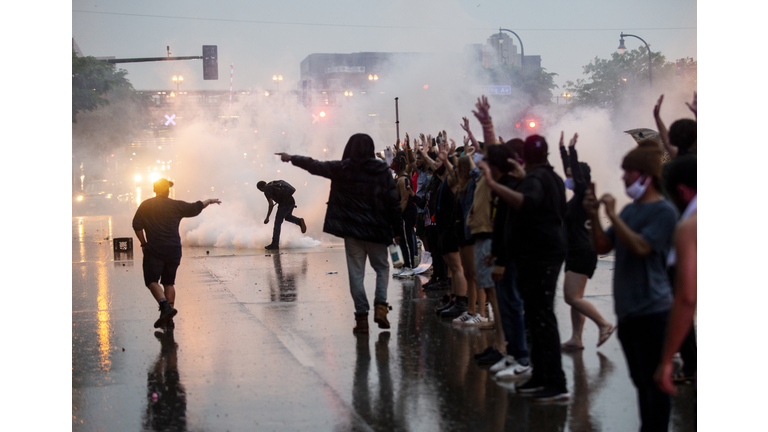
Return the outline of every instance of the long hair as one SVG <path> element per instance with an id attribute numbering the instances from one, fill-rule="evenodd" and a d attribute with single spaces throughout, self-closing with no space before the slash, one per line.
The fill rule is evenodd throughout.
<path id="1" fill-rule="evenodd" d="M 458 160 L 457 167 L 459 184 L 458 185 L 458 191 L 463 192 L 467 187 L 471 179 L 470 172 L 472 168 L 472 157 L 468 155 L 463 155 Z"/>
<path id="2" fill-rule="evenodd" d="M 343 152 L 342 159 L 363 160 L 373 158 L 375 158 L 375 150 L 374 143 L 371 137 L 366 134 L 359 133 L 351 136 L 348 141 Z"/>

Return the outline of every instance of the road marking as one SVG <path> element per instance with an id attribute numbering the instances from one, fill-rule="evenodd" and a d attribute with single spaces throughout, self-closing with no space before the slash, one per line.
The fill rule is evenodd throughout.
<path id="1" fill-rule="evenodd" d="M 165 115 L 165 118 L 169 120 L 165 123 L 165 126 L 168 126 L 170 122 L 171 123 L 174 125 L 176 125 L 176 123 L 172 120 L 177 116 L 174 114 L 170 117 L 167 115 Z"/>

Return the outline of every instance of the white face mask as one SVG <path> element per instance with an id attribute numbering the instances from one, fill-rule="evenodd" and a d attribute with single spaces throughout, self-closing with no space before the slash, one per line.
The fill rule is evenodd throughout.
<path id="1" fill-rule="evenodd" d="M 640 199 L 644 194 L 652 178 L 644 176 L 640 176 L 633 184 L 626 188 L 626 194 L 634 200 Z"/>
<path id="2" fill-rule="evenodd" d="M 564 182 L 566 188 L 570 190 L 574 190 L 574 182 L 572 178 L 566 178 Z"/>

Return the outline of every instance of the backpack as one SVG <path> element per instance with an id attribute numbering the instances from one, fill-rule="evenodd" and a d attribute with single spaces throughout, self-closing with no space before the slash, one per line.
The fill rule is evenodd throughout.
<path id="1" fill-rule="evenodd" d="M 276 180 L 268 184 L 272 187 L 272 194 L 275 201 L 279 203 L 289 198 L 294 194 L 295 190 L 291 185 L 286 182 L 282 180 Z"/>

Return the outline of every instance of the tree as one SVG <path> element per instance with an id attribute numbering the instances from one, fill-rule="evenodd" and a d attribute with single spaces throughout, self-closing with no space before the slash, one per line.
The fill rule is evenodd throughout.
<path id="1" fill-rule="evenodd" d="M 102 96 L 115 89 L 121 88 L 133 92 L 133 87 L 125 77 L 128 72 L 122 69 L 118 70 L 111 64 L 98 60 L 93 56 L 79 57 L 72 49 L 72 120 L 75 124 L 77 112 L 96 110 L 100 106 L 108 105 L 109 101 Z"/>
<path id="2" fill-rule="evenodd" d="M 648 50 L 642 46 L 625 54 L 613 53 L 610 59 L 604 59 L 596 58 L 587 65 L 583 67 L 585 75 L 589 75 L 588 79 L 577 79 L 576 82 L 567 81 L 565 87 L 572 95 L 572 106 L 594 106 L 612 109 L 617 107 L 630 100 L 638 92 L 647 90 L 649 85 L 648 68 Z M 653 85 L 660 88 L 676 77 L 676 68 L 675 63 L 667 62 L 663 54 L 651 52 L 652 63 Z M 690 60 L 687 71 L 693 70 L 692 83 L 695 87 L 695 61 Z M 685 81 L 691 81 L 688 77 Z"/>
<path id="3" fill-rule="evenodd" d="M 486 81 L 495 85 L 510 85 L 512 88 L 512 92 L 522 96 L 527 99 L 527 105 L 543 105 L 551 103 L 552 95 L 552 90 L 558 87 L 554 82 L 554 77 L 558 74 L 546 72 L 545 68 L 526 69 L 524 73 L 520 68 L 514 65 L 505 65 L 485 70 L 486 77 Z"/>

